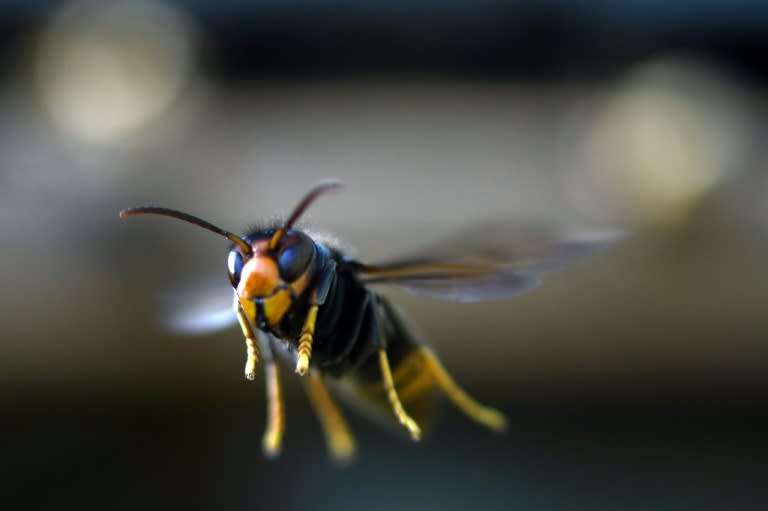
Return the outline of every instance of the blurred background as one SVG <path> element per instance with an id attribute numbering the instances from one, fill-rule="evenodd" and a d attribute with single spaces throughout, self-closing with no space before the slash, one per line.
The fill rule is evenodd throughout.
<path id="1" fill-rule="evenodd" d="M 558 509 L 763 509 L 768 499 L 768 422 L 761 416 L 768 402 L 768 270 L 768 133 L 765 128 L 768 36 L 768 3 L 756 1 L 390 1 L 81 1 L 7 0 L 0 5 L 0 491 L 3 508 L 210 509 Z M 386 291 L 417 322 L 459 382 L 482 401 L 499 407 L 511 418 L 509 434 L 495 437 L 446 406 L 432 435 L 418 446 L 347 411 L 358 438 L 359 457 L 352 467 L 336 468 L 326 456 L 321 431 L 296 379 L 286 370 L 287 424 L 283 458 L 267 462 L 259 451 L 266 413 L 263 381 L 244 381 L 245 349 L 237 329 L 188 338 L 162 330 L 159 295 L 209 278 L 213 297 L 230 296 L 225 270 L 226 242 L 199 229 L 162 219 L 119 220 L 120 208 L 147 203 L 182 209 L 236 232 L 263 218 L 287 213 L 311 184 L 331 176 L 346 182 L 345 192 L 319 200 L 307 217 L 308 226 L 335 234 L 367 262 L 405 254 L 462 229 L 487 222 L 553 224 L 575 230 L 612 228 L 634 232 L 630 239 L 548 278 L 540 290 L 514 300 L 474 305 L 446 304 Z"/>

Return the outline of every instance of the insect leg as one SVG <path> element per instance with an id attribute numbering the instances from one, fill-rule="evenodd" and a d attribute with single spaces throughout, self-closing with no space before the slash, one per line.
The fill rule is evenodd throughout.
<path id="1" fill-rule="evenodd" d="M 312 350 L 312 345 L 317 315 L 319 307 L 317 304 L 311 304 L 301 332 L 298 346 L 296 372 L 301 375 L 305 375 L 308 369 Z"/>
<path id="2" fill-rule="evenodd" d="M 330 261 L 324 268 L 317 285 L 312 291 L 309 302 L 310 306 L 301 331 L 297 351 L 297 359 L 296 372 L 301 375 L 305 375 L 309 367 L 312 350 L 312 345 L 319 306 L 323 305 L 334 281 L 336 265 L 334 261 Z"/>
<path id="3" fill-rule="evenodd" d="M 259 345 L 264 356 L 267 397 L 267 426 L 262 439 L 262 451 L 266 457 L 274 458 L 280 455 L 285 424 L 283 396 L 278 366 L 274 358 L 269 340 L 265 335 L 259 335 Z"/>
<path id="4" fill-rule="evenodd" d="M 393 379 L 387 354 L 385 348 L 379 348 L 378 350 L 380 371 L 381 370 L 384 387 L 388 399 L 396 416 L 400 423 L 406 427 L 409 431 L 413 440 L 418 441 L 421 436 L 421 431 L 418 425 L 405 411 L 401 403 L 393 382 Z"/>
<path id="5" fill-rule="evenodd" d="M 247 348 L 247 358 L 245 368 L 245 377 L 249 380 L 254 380 L 256 371 L 255 367 L 259 357 L 259 348 L 249 321 L 237 297 L 234 298 L 234 307 L 236 315 L 244 336 Z"/>
<path id="6" fill-rule="evenodd" d="M 471 419 L 497 432 L 504 432 L 507 427 L 507 418 L 499 411 L 481 404 L 474 399 L 458 386 L 439 360 L 431 350 L 423 346 L 419 348 L 425 365 L 425 370 L 430 372 L 438 385 L 446 394 L 455 406 Z"/>
<path id="7" fill-rule="evenodd" d="M 322 380 L 311 373 L 303 380 L 305 389 L 320 421 L 325 434 L 327 446 L 332 457 L 339 462 L 347 462 L 353 457 L 356 449 L 354 438 L 349 429 L 347 424 L 336 403 Z"/>

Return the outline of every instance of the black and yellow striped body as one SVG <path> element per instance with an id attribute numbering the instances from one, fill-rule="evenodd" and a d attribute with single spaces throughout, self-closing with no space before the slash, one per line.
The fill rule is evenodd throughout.
<path id="1" fill-rule="evenodd" d="M 435 416 L 435 410 L 441 392 L 433 373 L 425 361 L 426 348 L 419 339 L 415 338 L 413 329 L 406 324 L 403 317 L 386 298 L 377 294 L 376 298 L 380 306 L 379 320 L 385 327 L 386 349 L 391 367 L 393 382 L 403 406 L 423 430 L 428 430 Z M 377 356 L 369 356 L 347 377 L 343 379 L 339 387 L 344 392 L 352 395 L 358 406 L 382 422 L 389 423 L 393 426 L 397 424 L 391 410 L 391 406 L 385 389 L 382 385 L 383 376 Z"/>
<path id="2" fill-rule="evenodd" d="M 348 261 L 341 252 L 316 242 L 316 255 L 318 259 L 311 269 L 314 274 L 309 280 L 311 289 L 328 259 L 333 259 L 336 264 L 335 275 L 325 302 L 319 309 L 314 336 L 310 368 L 332 382 L 346 394 L 351 394 L 358 403 L 371 411 L 379 410 L 384 418 L 392 419 L 391 408 L 382 384 L 382 376 L 377 356 L 377 349 L 385 347 L 391 366 L 394 383 L 403 404 L 420 424 L 429 422 L 439 391 L 432 374 L 423 363 L 422 345 L 396 309 L 382 296 L 361 282 L 357 275 L 356 263 Z M 284 347 L 294 353 L 303 321 L 309 309 L 309 292 L 298 297 L 277 327 L 268 332 L 283 341 Z"/>
<path id="3" fill-rule="evenodd" d="M 423 426 L 429 423 L 437 396 L 443 394 L 470 418 L 496 431 L 503 431 L 507 422 L 502 414 L 475 401 L 457 385 L 435 355 L 415 337 L 415 332 L 387 300 L 368 286 L 375 283 L 427 284 L 428 294 L 454 300 L 467 296 L 473 301 L 484 296 L 499 297 L 499 290 L 506 286 L 515 292 L 534 281 L 501 271 L 492 265 L 430 262 L 422 260 L 373 266 L 349 259 L 342 251 L 292 226 L 319 195 L 340 188 L 338 182 L 325 182 L 312 187 L 285 221 L 256 229 L 244 236 L 234 234 L 193 215 L 176 210 L 153 206 L 143 206 L 121 210 L 121 217 L 150 214 L 170 217 L 195 225 L 228 239 L 233 243 L 227 258 L 228 277 L 235 293 L 233 307 L 245 339 L 247 354 L 244 375 L 249 380 L 254 380 L 259 362 L 264 364 L 267 386 L 268 408 L 267 429 L 263 438 L 263 450 L 268 457 L 275 457 L 280 453 L 285 422 L 280 372 L 273 353 L 278 346 L 291 357 L 297 373 L 302 377 L 309 397 L 321 420 L 330 452 L 336 460 L 345 461 L 353 456 L 356 444 L 341 414 L 325 385 L 329 383 L 352 396 L 352 402 L 390 421 L 394 419 L 409 432 L 412 440 L 420 440 Z"/>

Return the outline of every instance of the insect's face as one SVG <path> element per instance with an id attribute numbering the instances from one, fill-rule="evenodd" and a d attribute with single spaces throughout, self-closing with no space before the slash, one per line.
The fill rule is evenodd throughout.
<path id="1" fill-rule="evenodd" d="M 288 230 L 273 250 L 268 247 L 273 232 L 257 233 L 245 238 L 251 245 L 252 255 L 246 259 L 236 246 L 230 252 L 228 258 L 228 269 L 230 280 L 247 315 L 260 327 L 266 325 L 273 327 L 278 325 L 296 298 L 306 290 L 309 281 L 315 248 L 314 242 L 302 231 Z"/>

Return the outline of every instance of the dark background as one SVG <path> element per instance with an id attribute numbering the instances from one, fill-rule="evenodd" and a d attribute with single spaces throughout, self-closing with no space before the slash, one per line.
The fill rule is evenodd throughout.
<path id="1" fill-rule="evenodd" d="M 25 2 L 18 0 L 0 4 L 0 497 L 3 508 L 401 509 L 765 509 L 768 475 L 765 407 L 768 403 L 768 319 L 766 315 L 768 240 L 765 103 L 768 4 L 755 1 L 587 1 L 257 2 Z M 358 438 L 359 458 L 351 467 L 336 468 L 327 457 L 319 426 L 295 380 L 287 370 L 287 429 L 282 459 L 267 462 L 259 451 L 266 413 L 263 382 L 247 383 L 241 375 L 246 352 L 237 329 L 188 338 L 162 329 L 162 294 L 212 278 L 211 298 L 228 297 L 224 242 L 200 230 L 162 219 L 119 220 L 122 207 L 150 202 L 189 211 L 228 229 L 244 229 L 258 219 L 287 213 L 312 183 L 330 176 L 346 182 L 345 193 L 324 198 L 311 209 L 307 224 L 338 236 L 367 261 L 405 254 L 472 225 L 542 223 L 573 229 L 621 229 L 634 233 L 626 241 L 547 279 L 541 290 L 511 301 L 470 305 L 438 303 L 387 290 L 423 330 L 456 378 L 475 396 L 509 414 L 511 430 L 500 438 L 472 424 L 447 405 L 433 434 L 418 446 L 346 410 Z"/>

